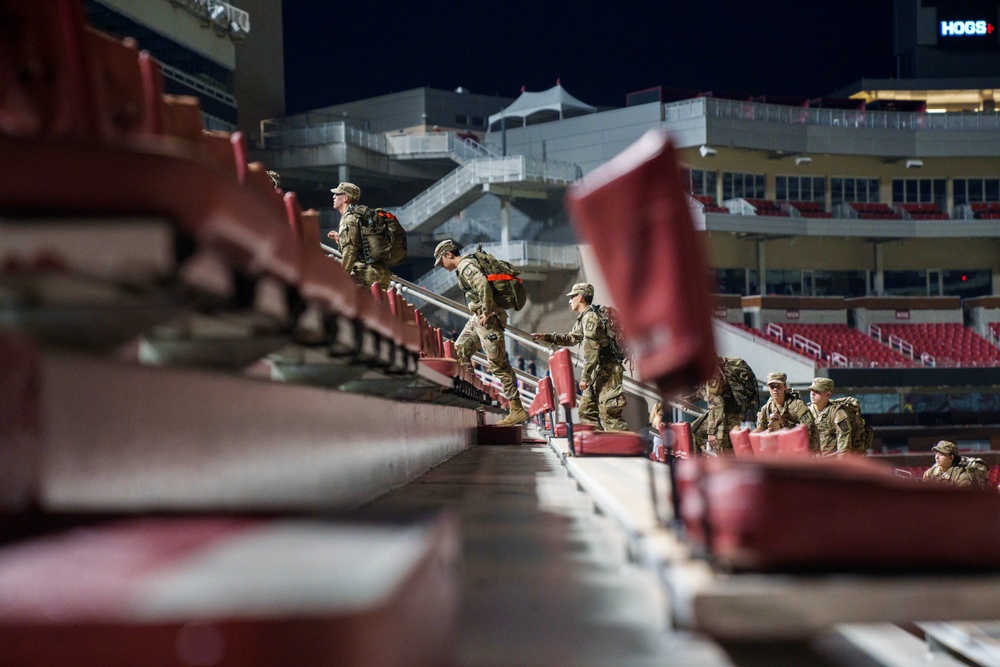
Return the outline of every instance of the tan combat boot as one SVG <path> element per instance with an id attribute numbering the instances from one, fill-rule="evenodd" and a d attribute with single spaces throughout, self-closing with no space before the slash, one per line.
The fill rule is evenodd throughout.
<path id="1" fill-rule="evenodd" d="M 529 415 L 524 409 L 522 403 L 519 401 L 511 401 L 508 415 L 496 423 L 496 426 L 512 426 L 524 423 L 530 419 Z"/>

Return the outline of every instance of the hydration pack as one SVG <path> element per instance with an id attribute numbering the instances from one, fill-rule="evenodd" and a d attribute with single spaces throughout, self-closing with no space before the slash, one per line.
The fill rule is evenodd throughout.
<path id="1" fill-rule="evenodd" d="M 376 262 L 383 263 L 387 266 L 393 266 L 401 263 L 407 258 L 407 233 L 395 215 L 381 208 L 372 208 L 360 205 L 353 207 L 359 219 L 362 243 L 362 254 L 364 262 L 368 264 Z"/>
<path id="2" fill-rule="evenodd" d="M 482 249 L 482 244 L 479 244 L 472 256 L 485 274 L 493 291 L 494 300 L 498 305 L 506 310 L 521 311 L 526 301 L 526 291 L 522 281 L 518 276 L 521 272 L 508 262 L 498 259 Z"/>

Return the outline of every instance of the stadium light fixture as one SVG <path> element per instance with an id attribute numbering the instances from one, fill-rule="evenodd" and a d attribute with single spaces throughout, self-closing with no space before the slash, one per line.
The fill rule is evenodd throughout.
<path id="1" fill-rule="evenodd" d="M 799 156 L 795 158 L 795 162 L 796 166 L 806 165 L 811 164 L 812 160 L 811 156 Z"/>
<path id="2" fill-rule="evenodd" d="M 711 148 L 706 145 L 702 145 L 699 149 L 699 152 L 703 158 L 713 157 L 717 155 L 717 151 L 715 149 Z"/>
<path id="3" fill-rule="evenodd" d="M 905 161 L 905 166 L 907 169 L 922 168 L 923 164 L 922 160 L 918 159 L 910 159 Z"/>

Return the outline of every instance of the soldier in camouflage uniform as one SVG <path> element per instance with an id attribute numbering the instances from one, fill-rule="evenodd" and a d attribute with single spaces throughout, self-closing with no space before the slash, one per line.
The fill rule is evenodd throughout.
<path id="1" fill-rule="evenodd" d="M 696 448 L 710 455 L 715 455 L 725 450 L 731 452 L 730 430 L 741 425 L 742 418 L 731 388 L 722 373 L 721 367 L 718 367 L 712 378 L 699 388 L 694 398 L 700 398 L 706 402 L 708 410 L 691 424 L 692 436 Z"/>
<path id="2" fill-rule="evenodd" d="M 815 378 L 809 388 L 810 392 L 811 402 L 809 409 L 813 419 L 819 439 L 819 455 L 824 456 L 842 456 L 852 452 L 852 427 L 850 419 L 846 412 L 841 408 L 836 408 L 829 402 L 834 388 L 834 380 L 827 378 Z"/>
<path id="3" fill-rule="evenodd" d="M 952 484 L 958 486 L 972 486 L 973 480 L 966 468 L 960 464 L 962 459 L 955 444 L 951 442 L 942 440 L 937 443 L 932 449 L 935 453 L 935 464 L 924 473 L 923 480 L 928 481 Z"/>
<path id="4" fill-rule="evenodd" d="M 452 240 L 448 239 L 438 244 L 434 252 L 436 266 L 441 266 L 449 271 L 457 271 L 458 283 L 465 293 L 470 317 L 455 343 L 455 351 L 460 363 L 471 366 L 471 356 L 481 348 L 490 363 L 490 370 L 501 382 L 502 390 L 510 405 L 508 416 L 498 422 L 497 426 L 514 426 L 530 419 L 523 406 L 515 374 L 506 354 L 505 339 L 506 311 L 494 302 L 492 289 L 483 270 L 472 256 L 461 256 L 459 246 Z"/>
<path id="5" fill-rule="evenodd" d="M 360 188 L 353 183 L 341 182 L 337 187 L 332 189 L 333 196 L 333 208 L 341 214 L 338 232 L 331 231 L 328 236 L 339 244 L 342 254 L 342 267 L 358 284 L 367 289 L 373 283 L 378 283 L 382 289 L 388 289 L 391 283 L 392 273 L 383 262 L 370 261 L 365 257 L 366 249 L 360 226 L 361 215 L 365 207 L 358 204 L 361 194 Z"/>
<path id="6" fill-rule="evenodd" d="M 578 412 L 581 422 L 593 425 L 608 431 L 624 431 L 629 427 L 621 416 L 626 404 L 623 387 L 624 367 L 612 351 L 610 344 L 610 335 L 604 320 L 592 307 L 594 287 L 587 283 L 576 283 L 568 295 L 570 299 L 570 307 L 578 316 L 572 331 L 566 334 L 548 333 L 531 333 L 532 338 L 561 346 L 582 345 L 583 369 L 579 386 L 583 393 L 578 406 Z"/>
<path id="7" fill-rule="evenodd" d="M 814 452 L 819 452 L 819 439 L 811 411 L 804 401 L 792 394 L 787 384 L 787 377 L 785 373 L 774 372 L 768 374 L 766 380 L 770 395 L 769 399 L 757 415 L 757 423 L 756 432 L 761 432 L 766 430 L 775 431 L 785 428 L 792 428 L 801 424 L 805 425 L 809 431 L 810 449 Z"/>

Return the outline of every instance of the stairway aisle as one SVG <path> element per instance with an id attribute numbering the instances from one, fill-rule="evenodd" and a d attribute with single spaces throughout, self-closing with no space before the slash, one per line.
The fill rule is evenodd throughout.
<path id="1" fill-rule="evenodd" d="M 459 612 L 457 662 L 464 667 L 499 666 L 604 666 L 657 665 L 711 666 L 731 664 L 716 645 L 691 636 L 667 630 L 661 589 L 652 573 L 628 563 L 623 534 L 606 518 L 594 512 L 592 500 L 569 477 L 554 452 L 545 445 L 475 446 L 461 453 L 406 486 L 366 506 L 361 512 L 408 513 L 447 508 L 461 518 L 464 559 L 463 601 Z"/>

